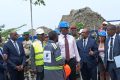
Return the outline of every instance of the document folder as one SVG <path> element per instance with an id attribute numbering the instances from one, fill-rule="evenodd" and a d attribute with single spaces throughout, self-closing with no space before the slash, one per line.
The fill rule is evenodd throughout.
<path id="1" fill-rule="evenodd" d="M 114 58 L 116 65 L 117 68 L 120 68 L 120 54 L 119 56 L 115 56 Z"/>

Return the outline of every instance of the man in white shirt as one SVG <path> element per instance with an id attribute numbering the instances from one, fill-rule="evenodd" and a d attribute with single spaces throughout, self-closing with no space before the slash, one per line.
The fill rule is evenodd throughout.
<path id="1" fill-rule="evenodd" d="M 79 70 L 80 68 L 79 61 L 80 63 L 80 57 L 77 49 L 76 42 L 74 37 L 68 34 L 69 30 L 68 31 L 69 27 L 69 23 L 65 21 L 61 21 L 59 25 L 60 31 L 61 29 L 61 34 L 59 35 L 58 42 L 59 46 L 61 50 L 61 54 L 64 59 L 65 57 L 66 63 L 67 64 L 69 65 L 71 69 L 71 73 L 69 77 L 69 80 L 76 80 L 76 69 Z M 77 64 L 77 68 L 76 66 Z"/>

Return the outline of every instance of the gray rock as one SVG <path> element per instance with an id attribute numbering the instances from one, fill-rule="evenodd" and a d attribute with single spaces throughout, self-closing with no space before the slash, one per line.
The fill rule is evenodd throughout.
<path id="1" fill-rule="evenodd" d="M 74 25 L 78 22 L 80 22 L 84 24 L 84 27 L 90 27 L 88 28 L 93 29 L 95 26 L 96 29 L 101 25 L 104 20 L 105 22 L 105 20 L 101 15 L 96 12 L 92 11 L 89 7 L 87 7 L 80 9 L 76 10 L 72 9 L 74 10 L 71 10 L 69 15 L 63 15 L 61 21 L 66 21 L 70 22 L 70 25 Z"/>

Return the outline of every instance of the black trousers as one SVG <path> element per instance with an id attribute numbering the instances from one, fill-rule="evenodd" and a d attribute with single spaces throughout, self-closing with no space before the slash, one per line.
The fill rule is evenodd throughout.
<path id="1" fill-rule="evenodd" d="M 37 72 L 36 80 L 43 80 L 44 76 L 44 70 L 41 72 Z"/>
<path id="2" fill-rule="evenodd" d="M 11 70 L 9 70 L 9 72 L 11 80 L 24 80 L 24 71 Z"/>
<path id="3" fill-rule="evenodd" d="M 4 72 L 0 72 L 0 80 L 5 80 Z"/>
<path id="4" fill-rule="evenodd" d="M 74 58 L 69 59 L 71 60 L 64 62 L 69 65 L 71 69 L 71 73 L 69 77 L 69 80 L 76 80 L 76 59 Z"/>
<path id="5" fill-rule="evenodd" d="M 116 68 L 116 65 L 114 61 L 107 61 L 107 67 L 106 67 L 108 72 L 109 72 L 111 79 L 112 80 L 120 80 L 120 68 Z"/>
<path id="6" fill-rule="evenodd" d="M 83 80 L 97 80 L 97 66 L 95 66 L 91 68 L 89 67 L 87 63 L 83 63 L 81 69 L 81 73 Z"/>

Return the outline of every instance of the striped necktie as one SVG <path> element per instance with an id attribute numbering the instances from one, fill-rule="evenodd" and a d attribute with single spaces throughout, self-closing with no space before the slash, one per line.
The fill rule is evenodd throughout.
<path id="1" fill-rule="evenodd" d="M 87 40 L 83 39 L 83 46 L 85 50 L 86 45 L 86 41 Z"/>
<path id="2" fill-rule="evenodd" d="M 14 42 L 14 45 L 18 54 L 20 54 L 17 44 L 17 42 Z"/>
<path id="3" fill-rule="evenodd" d="M 111 39 L 110 43 L 110 47 L 109 58 L 111 61 L 113 58 L 113 38 L 111 36 L 110 40 Z"/>

